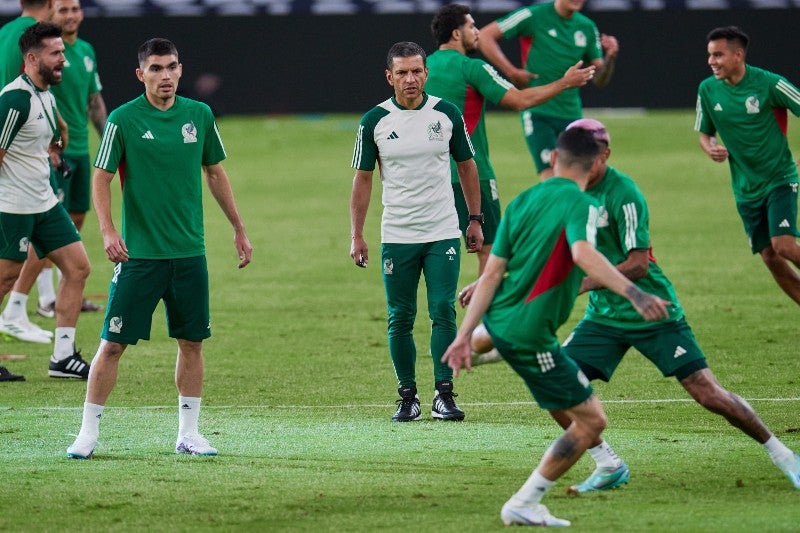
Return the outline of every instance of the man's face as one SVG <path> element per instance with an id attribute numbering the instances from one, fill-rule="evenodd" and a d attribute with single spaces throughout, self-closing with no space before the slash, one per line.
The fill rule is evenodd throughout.
<path id="1" fill-rule="evenodd" d="M 477 50 L 478 46 L 479 31 L 475 24 L 473 17 L 468 13 L 465 17 L 465 23 L 457 29 L 461 32 L 461 38 L 465 52 L 469 54 Z"/>
<path id="2" fill-rule="evenodd" d="M 731 46 L 727 39 L 716 39 L 708 42 L 707 48 L 708 52 L 708 64 L 711 68 L 712 72 L 716 79 L 725 80 L 729 80 L 741 72 L 744 62 L 744 56 L 743 49 Z"/>
<path id="3" fill-rule="evenodd" d="M 150 55 L 136 72 L 139 80 L 143 82 L 145 86 L 145 92 L 152 97 L 162 100 L 166 100 L 175 96 L 177 91 L 178 83 L 182 73 L 182 67 L 176 55 Z"/>
<path id="4" fill-rule="evenodd" d="M 61 37 L 43 39 L 41 50 L 28 52 L 34 56 L 36 64 L 37 72 L 47 85 L 55 85 L 61 83 L 65 59 L 64 52 L 65 48 Z"/>
<path id="5" fill-rule="evenodd" d="M 427 77 L 428 71 L 420 55 L 408 57 L 394 57 L 392 69 L 386 71 L 387 82 L 394 87 L 395 95 L 398 100 L 411 100 L 421 97 Z"/>
<path id="6" fill-rule="evenodd" d="M 52 22 L 61 26 L 66 35 L 76 34 L 83 19 L 83 12 L 79 0 L 55 0 L 53 13 Z"/>

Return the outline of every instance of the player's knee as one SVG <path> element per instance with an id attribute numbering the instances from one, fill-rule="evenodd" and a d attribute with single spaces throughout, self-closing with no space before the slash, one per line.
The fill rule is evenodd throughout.
<path id="1" fill-rule="evenodd" d="M 772 239 L 772 248 L 775 250 L 776 260 L 780 260 L 787 259 L 793 261 L 800 259 L 800 245 L 793 236 L 780 236 Z"/>

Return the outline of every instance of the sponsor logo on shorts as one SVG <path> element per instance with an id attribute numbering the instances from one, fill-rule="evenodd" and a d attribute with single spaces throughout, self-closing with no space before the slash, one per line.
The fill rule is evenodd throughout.
<path id="1" fill-rule="evenodd" d="M 383 273 L 386 275 L 392 275 L 393 271 L 393 262 L 391 258 L 387 258 L 383 263 Z"/>
<path id="2" fill-rule="evenodd" d="M 674 353 L 674 358 L 678 358 L 683 355 L 687 353 L 686 349 L 680 346 L 677 346 Z"/>
<path id="3" fill-rule="evenodd" d="M 451 247 L 445 252 L 448 257 L 449 261 L 454 261 L 454 257 L 458 254 L 454 247 Z"/>
<path id="4" fill-rule="evenodd" d="M 556 366 L 551 352 L 547 352 L 537 353 L 536 355 L 538 364 L 539 364 L 541 372 L 544 373 L 552 369 Z"/>

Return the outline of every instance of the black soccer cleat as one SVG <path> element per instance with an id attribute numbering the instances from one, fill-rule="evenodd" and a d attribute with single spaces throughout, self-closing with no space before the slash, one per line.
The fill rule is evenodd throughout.
<path id="1" fill-rule="evenodd" d="M 465 418 L 465 413 L 458 408 L 454 399 L 458 395 L 453 392 L 453 383 L 450 381 L 441 381 L 436 383 L 436 389 L 431 412 L 431 416 L 436 419 L 460 421 Z"/>
<path id="2" fill-rule="evenodd" d="M 421 409 L 416 387 L 401 387 L 397 390 L 401 398 L 396 401 L 398 408 L 392 419 L 393 422 L 407 422 L 421 420 Z"/>
<path id="3" fill-rule="evenodd" d="M 49 365 L 49 369 L 48 376 L 58 378 L 73 378 L 86 380 L 88 377 L 90 365 L 81 358 L 80 351 L 75 351 L 72 355 L 60 361 L 55 362 L 51 359 Z"/>
<path id="4" fill-rule="evenodd" d="M 7 381 L 25 381 L 24 376 L 11 373 L 6 367 L 0 366 L 0 382 Z"/>

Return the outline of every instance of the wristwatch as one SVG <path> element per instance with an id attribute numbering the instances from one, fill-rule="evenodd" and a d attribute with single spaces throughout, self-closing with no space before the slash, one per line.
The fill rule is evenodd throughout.
<path id="1" fill-rule="evenodd" d="M 470 214 L 468 219 L 471 223 L 472 220 L 477 221 L 481 224 L 485 223 L 484 222 L 484 217 L 483 213 L 479 213 L 481 214 Z"/>

